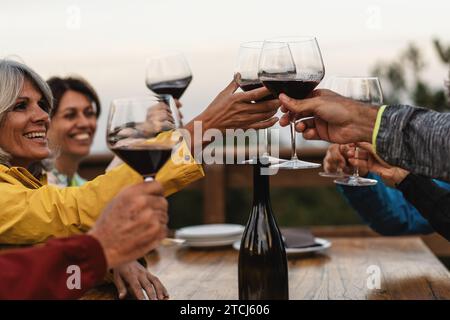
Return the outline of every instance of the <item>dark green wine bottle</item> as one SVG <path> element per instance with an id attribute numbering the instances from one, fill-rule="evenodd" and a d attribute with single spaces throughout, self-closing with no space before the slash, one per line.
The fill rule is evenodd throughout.
<path id="1" fill-rule="evenodd" d="M 261 175 L 261 169 L 264 165 L 258 164 L 253 166 L 254 184 L 254 190 L 253 205 L 248 222 L 244 231 L 239 254 L 238 272 L 239 284 L 239 300 L 285 300 L 289 299 L 288 281 L 288 270 L 286 253 L 283 240 L 272 211 L 270 200 L 269 183 L 269 175 Z"/>

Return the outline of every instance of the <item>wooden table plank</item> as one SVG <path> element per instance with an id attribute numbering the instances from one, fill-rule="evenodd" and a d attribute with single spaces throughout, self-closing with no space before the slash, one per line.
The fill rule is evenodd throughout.
<path id="1" fill-rule="evenodd" d="M 290 299 L 450 299 L 450 274 L 418 237 L 391 238 L 387 237 L 372 238 L 330 238 L 332 246 L 326 253 L 306 257 L 289 259 L 289 275 Z M 148 257 L 150 271 L 158 275 L 169 291 L 171 299 L 238 299 L 237 267 L 238 252 L 228 248 L 212 250 L 204 250 L 184 248 L 162 248 Z M 368 289 L 367 284 L 368 275 L 367 268 L 372 265 L 379 266 L 381 274 L 381 289 Z M 115 298 L 115 293 L 109 286 L 90 291 L 84 299 L 94 299 Z"/>

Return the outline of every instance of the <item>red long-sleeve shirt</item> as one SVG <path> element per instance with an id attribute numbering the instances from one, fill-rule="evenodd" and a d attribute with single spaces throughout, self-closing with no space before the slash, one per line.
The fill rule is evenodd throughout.
<path id="1" fill-rule="evenodd" d="M 86 234 L 72 237 L 49 240 L 44 246 L 4 251 L 0 251 L 0 299 L 75 299 L 79 298 L 96 284 L 102 280 L 106 273 L 107 269 L 106 261 L 102 247 L 96 239 Z"/>

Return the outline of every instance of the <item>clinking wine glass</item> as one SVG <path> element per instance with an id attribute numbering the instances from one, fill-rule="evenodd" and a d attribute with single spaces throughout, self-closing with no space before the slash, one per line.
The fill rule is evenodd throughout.
<path id="1" fill-rule="evenodd" d="M 312 37 L 282 37 L 264 41 L 259 62 L 259 67 L 258 76 L 263 85 L 277 97 L 283 93 L 294 99 L 304 99 L 310 94 L 323 78 L 325 72 L 322 58 L 316 38 Z M 320 167 L 322 165 L 316 163 L 301 161 L 298 157 L 296 148 L 295 115 L 291 115 L 290 131 L 291 135 L 291 159 L 285 162 L 273 165 L 272 167 L 283 169 L 304 169 Z M 303 121 L 312 118 L 308 117 L 296 121 Z"/>
<path id="2" fill-rule="evenodd" d="M 180 99 L 192 80 L 192 73 L 186 58 L 182 53 L 174 51 L 175 52 L 167 52 L 150 57 L 147 62 L 146 77 L 146 86 L 156 94 L 170 94 L 176 99 Z"/>
<path id="3" fill-rule="evenodd" d="M 263 45 L 263 41 L 251 41 L 242 43 L 240 46 L 237 59 L 235 72 L 236 76 L 236 80 L 243 91 L 248 91 L 263 87 L 263 85 L 258 77 L 258 67 L 261 50 Z M 262 141 L 258 141 L 258 157 L 262 163 L 267 163 L 274 164 L 286 161 L 286 160 L 271 156 L 269 153 L 269 148 L 268 129 L 262 129 L 264 133 Z M 259 159 L 251 159 L 243 161 L 244 164 L 256 164 Z M 278 98 L 272 95 L 269 95 L 256 102 L 265 101 Z M 264 149 L 261 158 L 259 148 Z"/>
<path id="4" fill-rule="evenodd" d="M 150 95 L 142 98 L 129 98 L 113 100 L 111 106 L 108 119 L 107 130 L 107 144 L 110 149 L 114 153 L 133 169 L 144 177 L 145 181 L 152 181 L 161 167 L 164 165 L 171 156 L 172 152 L 181 142 L 181 137 L 180 133 L 176 131 L 180 123 L 178 115 L 175 111 L 177 107 L 171 95 Z"/>
<path id="5" fill-rule="evenodd" d="M 376 105 L 381 105 L 383 102 L 383 96 L 381 86 L 378 77 L 336 77 L 335 81 L 336 83 L 336 92 L 346 97 L 369 104 Z M 334 180 L 336 184 L 351 186 L 371 186 L 377 184 L 377 180 L 365 178 L 359 176 L 359 168 L 356 166 L 352 175 Z M 355 146 L 355 158 L 358 158 L 358 148 Z"/>

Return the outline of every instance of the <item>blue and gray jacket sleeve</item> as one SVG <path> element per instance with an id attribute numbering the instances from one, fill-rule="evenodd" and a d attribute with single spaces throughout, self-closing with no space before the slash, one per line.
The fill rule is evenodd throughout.
<path id="1" fill-rule="evenodd" d="M 389 105 L 382 114 L 380 125 L 376 139 L 376 148 L 377 154 L 387 162 L 392 165 L 401 167 L 415 174 L 423 175 L 432 178 L 450 181 L 450 113 L 440 113 L 428 109 L 401 105 Z"/>
<path id="2" fill-rule="evenodd" d="M 347 201 L 367 224 L 374 230 L 379 233 L 385 235 L 425 234 L 432 233 L 433 229 L 428 222 L 418 211 L 413 205 L 406 200 L 400 191 L 389 187 L 384 184 L 379 176 L 373 174 L 369 174 L 370 178 L 375 179 L 379 181 L 377 185 L 368 187 L 358 187 L 338 186 L 339 191 L 343 194 Z M 439 181 L 434 181 L 441 187 L 450 190 L 450 184 Z"/>

